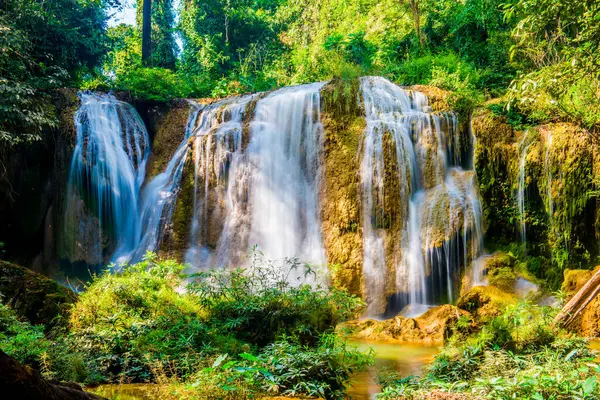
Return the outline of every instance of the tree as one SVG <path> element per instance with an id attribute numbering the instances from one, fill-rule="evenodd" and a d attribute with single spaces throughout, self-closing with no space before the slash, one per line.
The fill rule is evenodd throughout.
<path id="1" fill-rule="evenodd" d="M 173 7 L 173 0 L 138 0 L 138 9 L 137 18 L 138 26 L 142 26 L 142 57 L 144 66 L 174 69 L 176 65 L 174 31 L 175 17 Z M 149 28 L 149 32 L 144 30 Z M 140 14 L 139 10 L 143 10 Z"/>
<path id="2" fill-rule="evenodd" d="M 511 84 L 510 92 L 511 100 L 524 108 L 547 109 L 547 113 L 554 116 L 558 115 L 563 119 L 571 119 L 581 123 L 589 129 L 595 139 L 600 140 L 600 29 L 598 29 L 600 18 L 600 2 L 592 0 L 573 0 L 567 1 L 545 0 L 519 0 L 506 6 L 505 15 L 507 19 L 513 18 L 518 21 L 511 33 L 516 42 L 511 51 L 511 57 L 520 61 L 527 67 L 526 71 Z"/>
<path id="3" fill-rule="evenodd" d="M 419 0 L 400 0 L 401 5 L 408 7 L 412 15 L 415 33 L 419 41 L 419 44 L 422 49 L 424 42 L 421 27 L 421 12 L 420 7 Z"/>
<path id="4" fill-rule="evenodd" d="M 152 0 L 141 0 L 143 3 L 142 26 L 142 61 L 144 65 L 148 66 L 150 62 L 151 52 L 151 29 L 152 7 Z"/>
<path id="5" fill-rule="evenodd" d="M 0 98 L 2 102 L 0 109 L 0 146 L 9 146 L 39 140 L 44 129 L 55 125 L 52 109 L 43 103 L 44 91 L 69 84 L 76 85 L 80 77 L 93 71 L 100 63 L 107 50 L 105 33 L 107 24 L 109 7 L 119 6 L 119 2 L 114 0 L 59 0 L 49 1 L 27 0 L 5 0 L 0 3 Z"/>
<path id="6" fill-rule="evenodd" d="M 600 294 L 600 271 L 597 271 L 590 279 L 572 298 L 562 309 L 556 316 L 553 322 L 557 327 L 565 328 L 572 324 L 585 308 L 590 303 Z"/>

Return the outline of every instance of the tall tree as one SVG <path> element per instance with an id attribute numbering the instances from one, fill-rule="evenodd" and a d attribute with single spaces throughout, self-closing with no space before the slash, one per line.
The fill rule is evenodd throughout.
<path id="1" fill-rule="evenodd" d="M 143 3 L 142 28 L 142 60 L 147 67 L 150 63 L 151 53 L 151 29 L 152 7 L 152 0 L 141 0 Z"/>
<path id="2" fill-rule="evenodd" d="M 419 2 L 419 0 L 400 0 L 401 4 L 409 9 L 412 15 L 415 33 L 419 41 L 419 44 L 422 48 L 424 43 L 421 26 L 421 12 Z"/>
<path id="3" fill-rule="evenodd" d="M 174 69 L 176 64 L 174 32 L 175 17 L 173 6 L 173 0 L 137 0 L 138 7 L 137 18 L 138 26 L 142 26 L 142 50 L 143 62 L 145 66 L 157 67 Z M 144 36 L 146 31 L 143 29 L 150 29 L 149 37 Z M 150 7 L 149 18 L 147 18 L 147 7 Z M 146 46 L 143 44 L 147 42 Z"/>

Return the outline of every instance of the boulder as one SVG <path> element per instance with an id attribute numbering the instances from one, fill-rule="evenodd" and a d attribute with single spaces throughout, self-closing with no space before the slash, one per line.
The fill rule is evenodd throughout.
<path id="1" fill-rule="evenodd" d="M 478 321 L 483 322 L 500 315 L 505 307 L 518 301 L 516 295 L 505 292 L 498 288 L 493 286 L 478 286 L 473 288 L 461 295 L 457 303 L 457 307 L 471 313 L 476 317 Z"/>
<path id="2" fill-rule="evenodd" d="M 430 309 L 421 316 L 414 318 L 409 318 L 401 316 L 397 316 L 391 319 L 380 321 L 370 319 L 350 321 L 338 327 L 338 330 L 349 332 L 351 337 L 356 339 L 386 341 L 391 342 L 427 343 L 431 344 L 436 343 L 443 343 L 443 341 L 451 336 L 458 320 L 462 317 L 469 318 L 469 313 L 452 305 L 442 305 Z"/>
<path id="3" fill-rule="evenodd" d="M 9 356 L 0 349 L 0 388 L 2 388 L 2 399 L 11 400 L 101 400 L 105 398 L 86 392 L 78 385 L 74 383 L 68 383 L 52 382 L 44 379 L 38 371 L 25 367 Z"/>
<path id="4" fill-rule="evenodd" d="M 56 317 L 64 315 L 68 312 L 69 306 L 76 301 L 77 296 L 73 291 L 42 275 L 25 268 L 0 260 L 0 300 L 8 305 L 20 316 L 25 318 L 34 325 L 44 324 L 48 329 L 56 323 Z"/>

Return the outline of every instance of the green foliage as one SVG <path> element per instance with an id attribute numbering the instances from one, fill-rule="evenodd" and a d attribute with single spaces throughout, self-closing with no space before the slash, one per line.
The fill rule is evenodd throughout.
<path id="1" fill-rule="evenodd" d="M 296 259 L 286 259 L 281 267 L 264 259 L 262 254 L 257 252 L 252 254 L 252 267 L 247 269 L 229 270 L 214 270 L 191 276 L 197 280 L 189 286 L 190 292 L 197 296 L 202 304 L 207 310 L 209 320 L 224 332 L 230 333 L 241 339 L 253 344 L 263 346 L 283 336 L 294 336 L 302 343 L 312 344 L 316 342 L 323 333 L 333 330 L 337 323 L 356 316 L 364 304 L 358 299 L 342 291 L 325 289 L 316 283 L 314 287 L 307 283 L 316 279 L 316 274 L 310 265 L 304 264 Z M 290 280 L 295 280 L 296 284 L 289 284 Z"/>
<path id="2" fill-rule="evenodd" d="M 188 374 L 196 368 L 203 359 L 205 352 L 221 340 L 211 333 L 203 322 L 203 311 L 199 303 L 190 295 L 180 294 L 178 290 L 183 283 L 179 274 L 183 267 L 173 262 L 160 262 L 150 254 L 144 262 L 125 268 L 117 274 L 107 273 L 94 278 L 73 308 L 70 319 L 70 338 L 75 348 L 83 349 L 91 380 L 115 381 L 121 379 L 144 381 L 152 379 L 152 367 L 158 364 L 168 366 L 178 375 Z"/>
<path id="3" fill-rule="evenodd" d="M 195 389 L 194 395 L 202 397 L 235 398 L 251 397 L 248 393 L 279 394 L 287 396 L 312 396 L 328 399 L 343 399 L 345 387 L 352 375 L 361 371 L 372 362 L 369 356 L 349 347 L 335 335 L 323 335 L 316 347 L 303 346 L 293 339 L 285 337 L 267 346 L 257 356 L 247 353 L 242 353 L 236 358 L 232 358 L 225 354 L 219 356 L 210 367 L 204 369 L 194 376 L 192 385 Z"/>
<path id="4" fill-rule="evenodd" d="M 316 395 L 333 399 L 342 399 L 345 386 L 351 375 L 365 368 L 371 362 L 369 357 L 341 341 L 333 331 L 337 323 L 355 315 L 364 305 L 361 300 L 344 293 L 306 284 L 305 279 L 315 279 L 312 268 L 293 259 L 281 266 L 268 262 L 257 252 L 252 257 L 253 265 L 246 270 L 212 271 L 190 276 L 182 275 L 183 266 L 171 261 L 162 261 L 149 252 L 143 262 L 130 266 L 112 267 L 104 274 L 93 278 L 72 308 L 68 325 L 56 328 L 45 338 L 43 326 L 35 327 L 18 320 L 8 307 L 0 305 L 0 344 L 5 351 L 22 362 L 40 369 L 48 378 L 89 383 L 110 382 L 172 382 L 179 391 L 183 386 L 190 397 L 253 398 L 259 394 Z"/>
<path id="5" fill-rule="evenodd" d="M 0 96 L 3 100 L 0 109 L 0 145 L 12 145 L 39 140 L 44 129 L 56 126 L 52 108 L 47 103 L 47 98 L 42 91 L 76 82 L 80 75 L 93 69 L 100 61 L 106 50 L 104 38 L 107 17 L 106 8 L 117 3 L 111 0 L 60 0 L 52 1 L 20 0 L 5 0 L 0 6 Z"/>
<path id="6" fill-rule="evenodd" d="M 487 322 L 478 333 L 471 336 L 458 335 L 454 337 L 432 364 L 423 378 L 399 379 L 389 375 L 380 381 L 384 385 L 382 399 L 391 399 L 400 396 L 409 399 L 422 398 L 423 394 L 435 389 L 490 399 L 556 399 L 565 398 L 594 399 L 600 394 L 598 384 L 600 376 L 600 367 L 592 361 L 595 355 L 589 349 L 587 341 L 550 327 L 550 323 L 556 311 L 548 308 L 526 303 L 521 303 L 507 308 L 502 315 Z"/>
<path id="7" fill-rule="evenodd" d="M 516 43 L 511 49 L 511 57 L 526 65 L 527 69 L 512 82 L 509 93 L 511 102 L 542 119 L 551 120 L 557 117 L 571 119 L 581 123 L 593 130 L 595 135 L 600 122 L 600 95 L 597 89 L 600 69 L 600 36 L 597 29 L 600 10 L 598 2 L 579 0 L 560 2 L 552 0 L 519 0 L 505 6 L 506 18 L 513 18 L 517 21 L 512 31 Z"/>
<path id="8" fill-rule="evenodd" d="M 41 354 L 47 351 L 50 346 L 50 342 L 44 338 L 44 326 L 33 326 L 27 322 L 20 321 L 12 309 L 5 305 L 0 303 L 0 348 L 9 355 L 22 363 L 37 366 L 39 367 L 39 363 Z"/>

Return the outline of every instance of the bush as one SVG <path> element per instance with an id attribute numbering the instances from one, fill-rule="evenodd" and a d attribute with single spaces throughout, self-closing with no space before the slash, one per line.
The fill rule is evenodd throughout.
<path id="1" fill-rule="evenodd" d="M 425 376 L 418 379 L 401 380 L 388 376 L 381 382 L 384 386 L 381 398 L 386 399 L 398 398 L 419 399 L 433 390 L 442 390 L 479 398 L 500 399 L 518 398 L 523 399 L 564 399 L 568 398 L 595 399 L 600 395 L 598 384 L 600 369 L 593 361 L 594 355 L 585 339 L 575 337 L 569 333 L 551 328 L 551 321 L 556 311 L 526 303 L 521 303 L 507 308 L 502 315 L 486 323 L 478 333 L 470 336 L 455 335 L 429 367 Z"/>
<path id="2" fill-rule="evenodd" d="M 323 335 L 316 347 L 302 346 L 295 338 L 285 337 L 268 345 L 256 356 L 245 352 L 236 357 L 231 357 L 227 354 L 220 355 L 213 363 L 211 367 L 206 368 L 196 374 L 192 385 L 195 389 L 189 397 L 229 399 L 250 398 L 259 394 L 294 396 L 312 396 L 328 399 L 343 399 L 345 387 L 352 375 L 365 369 L 372 361 L 371 356 L 349 347 L 335 335 Z"/>
<path id="3" fill-rule="evenodd" d="M 21 363 L 39 368 L 40 364 L 40 358 L 43 353 L 47 352 L 51 344 L 44 336 L 44 325 L 32 326 L 30 323 L 19 320 L 14 311 L 6 305 L 0 303 L 0 348 L 9 355 Z"/>
<path id="4" fill-rule="evenodd" d="M 222 345 L 223 340 L 208 330 L 203 321 L 205 313 L 195 297 L 179 292 L 183 284 L 180 274 L 182 266 L 170 261 L 160 262 L 151 253 L 144 262 L 123 268 L 119 273 L 107 273 L 94 278 L 73 308 L 70 319 L 70 337 L 74 347 L 84 349 L 91 380 L 114 381 L 121 379 L 139 381 L 153 380 L 151 367 L 158 363 L 167 366 L 175 374 L 182 376 L 190 373 L 198 367 L 204 358 L 204 353 Z"/>
<path id="5" fill-rule="evenodd" d="M 197 296 L 207 311 L 209 321 L 215 328 L 255 345 L 264 346 L 283 336 L 295 336 L 301 343 L 312 344 L 317 342 L 321 334 L 332 331 L 338 323 L 357 315 L 365 304 L 358 298 L 350 295 L 343 291 L 323 287 L 316 282 L 316 274 L 310 265 L 304 264 L 296 259 L 286 259 L 281 266 L 265 260 L 261 253 L 253 253 L 252 265 L 249 269 L 226 270 L 213 270 L 192 276 L 195 280 L 189 287 L 190 292 Z M 295 276 L 297 283 L 292 285 L 289 280 Z"/>

